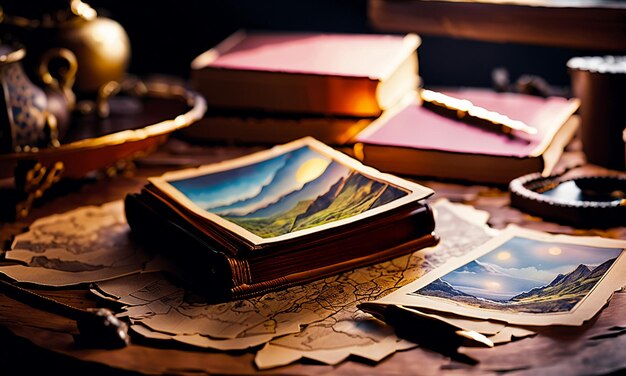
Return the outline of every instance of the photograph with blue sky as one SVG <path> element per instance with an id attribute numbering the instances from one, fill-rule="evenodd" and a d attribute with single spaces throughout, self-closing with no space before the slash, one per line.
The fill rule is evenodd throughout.
<path id="1" fill-rule="evenodd" d="M 554 243 L 519 237 L 514 237 L 487 254 L 458 268 L 415 292 L 417 294 L 447 299 L 482 308 L 534 313 L 562 312 L 570 310 L 592 290 L 607 272 L 615 260 L 622 252 L 622 248 L 601 248 L 574 244 Z"/>
<path id="2" fill-rule="evenodd" d="M 334 221 L 360 213 L 406 195 L 407 192 L 365 176 L 319 152 L 307 146 L 252 164 L 227 170 L 179 180 L 172 180 L 168 182 L 200 208 L 230 221 L 263 238 L 272 237 Z"/>

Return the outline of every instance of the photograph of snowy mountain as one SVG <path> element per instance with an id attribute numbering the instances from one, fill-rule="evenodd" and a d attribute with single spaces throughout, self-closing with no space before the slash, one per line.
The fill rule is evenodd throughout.
<path id="1" fill-rule="evenodd" d="M 168 182 L 199 207 L 206 211 L 217 215 L 244 228 L 250 232 L 262 238 L 270 238 L 351 217 L 393 201 L 410 193 L 384 182 L 373 179 L 307 146 L 299 148 L 259 162 L 232 169 Z"/>
<path id="2" fill-rule="evenodd" d="M 544 314 L 548 313 L 569 312 L 592 290 L 605 275 L 623 250 L 618 248 L 601 248 L 577 244 L 555 243 L 520 237 L 514 237 L 490 252 L 460 267 L 416 291 L 412 294 L 448 300 L 474 307 L 502 311 Z"/>

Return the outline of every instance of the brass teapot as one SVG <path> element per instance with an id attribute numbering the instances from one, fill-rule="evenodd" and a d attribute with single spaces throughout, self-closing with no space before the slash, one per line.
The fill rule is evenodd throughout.
<path id="1" fill-rule="evenodd" d="M 0 9 L 0 26 L 4 25 L 4 30 L 16 36 L 28 48 L 29 54 L 24 64 L 29 70 L 30 75 L 50 48 L 66 48 L 75 54 L 78 64 L 75 81 L 74 90 L 80 99 L 95 99 L 99 94 L 99 90 L 110 82 L 119 82 L 123 79 L 130 60 L 130 44 L 128 36 L 122 26 L 114 20 L 99 16 L 91 6 L 79 0 L 56 1 L 58 9 L 50 10 L 36 18 L 27 18 L 10 13 L 10 9 Z"/>

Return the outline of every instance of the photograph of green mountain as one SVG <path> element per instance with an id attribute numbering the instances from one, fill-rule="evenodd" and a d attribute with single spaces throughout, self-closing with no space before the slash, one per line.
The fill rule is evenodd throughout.
<path id="1" fill-rule="evenodd" d="M 576 244 L 557 243 L 519 237 L 514 237 L 488 253 L 460 267 L 411 294 L 447 300 L 473 307 L 506 312 L 520 312 L 541 314 L 567 312 L 572 311 L 581 300 L 586 297 L 605 275 L 623 250 L 619 248 L 602 248 Z"/>
<path id="2" fill-rule="evenodd" d="M 365 175 L 307 146 L 299 148 L 259 162 L 232 169 L 168 182 L 199 207 L 237 225 L 262 238 L 270 238 L 318 226 L 354 216 L 406 196 L 409 192 Z"/>

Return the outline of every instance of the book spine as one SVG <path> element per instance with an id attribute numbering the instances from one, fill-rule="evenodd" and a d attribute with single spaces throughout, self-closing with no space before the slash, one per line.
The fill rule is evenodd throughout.
<path id="1" fill-rule="evenodd" d="M 426 247 L 433 246 L 440 240 L 432 234 L 428 234 L 421 237 L 380 252 L 376 252 L 341 262 L 331 263 L 324 266 L 317 267 L 302 271 L 294 272 L 283 277 L 279 277 L 261 282 L 255 282 L 234 287 L 231 294 L 233 298 L 243 299 L 273 291 L 281 288 L 285 288 L 310 282 L 353 269 L 386 261 L 418 250 Z"/>
<path id="2" fill-rule="evenodd" d="M 315 270 L 322 270 L 333 269 L 335 265 L 348 263 L 353 266 L 360 266 L 360 262 L 371 262 L 383 260 L 386 251 L 411 242 L 433 232 L 435 225 L 432 212 L 428 205 L 424 205 L 419 208 L 397 220 L 368 227 L 366 231 L 350 234 L 340 237 L 322 239 L 309 241 L 298 247 L 282 252 L 278 249 L 267 250 L 251 254 L 247 259 L 251 273 L 249 278 L 252 283 L 259 284 L 287 275 L 299 275 L 303 277 Z M 400 255 L 392 252 L 393 257 Z"/>
<path id="3" fill-rule="evenodd" d="M 232 276 L 231 278 L 234 286 L 249 284 L 251 281 L 250 264 L 244 259 L 227 257 L 228 264 L 229 264 Z"/>

